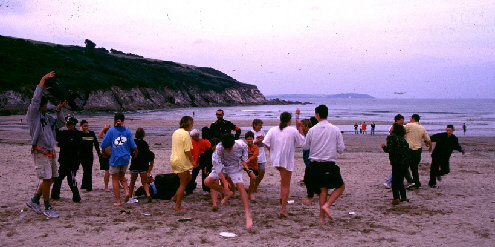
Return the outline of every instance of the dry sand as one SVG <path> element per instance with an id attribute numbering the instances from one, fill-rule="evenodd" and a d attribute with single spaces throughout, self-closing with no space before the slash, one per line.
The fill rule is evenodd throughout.
<path id="1" fill-rule="evenodd" d="M 293 173 L 289 200 L 294 200 L 294 204 L 288 204 L 289 218 L 279 218 L 279 174 L 268 161 L 265 178 L 260 185 L 261 194 L 256 194 L 257 201 L 250 204 L 254 222 L 253 230 L 247 231 L 244 227 L 244 212 L 239 198 L 233 198 L 217 212 L 212 212 L 210 196 L 203 195 L 199 184 L 194 194 L 184 198 L 183 205 L 188 211 L 176 214 L 173 201 L 154 200 L 152 204 L 143 199 L 137 203 L 114 207 L 114 194 L 103 190 L 103 174 L 96 159 L 93 170 L 93 192 L 81 192 L 82 203 L 71 203 L 71 193 L 65 181 L 62 186 L 61 200 L 52 204 L 61 218 L 49 219 L 30 210 L 25 204 L 33 195 L 38 185 L 28 143 L 29 133 L 25 122 L 19 124 L 19 116 L 0 117 L 0 148 L 3 152 L 0 161 L 0 246 L 41 245 L 127 246 L 192 245 L 217 246 L 302 246 L 306 245 L 323 246 L 349 245 L 370 246 L 430 246 L 435 245 L 458 246 L 492 246 L 495 229 L 495 192 L 493 161 L 495 157 L 495 137 L 459 137 L 460 143 L 468 150 L 464 156 L 457 152 L 451 158 L 451 174 L 447 175 L 435 190 L 427 186 L 431 158 L 428 152 L 424 152 L 420 166 L 420 177 L 424 188 L 407 192 L 410 202 L 392 206 L 392 193 L 382 185 L 391 170 L 387 154 L 381 150 L 380 143 L 385 141 L 385 135 L 376 136 L 345 134 L 346 152 L 339 157 L 338 163 L 347 188 L 331 210 L 335 219 L 322 226 L 318 225 L 319 208 L 316 201 L 309 204 L 301 202 L 306 196 L 305 188 L 301 183 L 304 172 L 301 149 L 296 152 L 296 167 Z M 138 127 L 144 127 L 149 135 L 145 138 L 156 155 L 154 174 L 169 173 L 170 135 L 153 131 L 159 126 L 167 125 L 174 130 L 178 124 L 178 120 L 158 122 L 135 120 L 125 124 L 133 131 Z M 89 117 L 90 125 L 99 126 L 109 122 L 101 117 Z M 219 232 L 231 232 L 238 235 L 233 238 L 222 238 Z M 209 124 L 205 121 L 194 123 L 197 128 Z M 249 122 L 245 121 L 237 125 L 249 127 Z M 81 168 L 76 180 L 81 183 Z M 249 186 L 247 174 L 244 185 Z M 180 221 L 190 217 L 191 221 Z M 97 131 L 99 127 L 90 128 Z"/>

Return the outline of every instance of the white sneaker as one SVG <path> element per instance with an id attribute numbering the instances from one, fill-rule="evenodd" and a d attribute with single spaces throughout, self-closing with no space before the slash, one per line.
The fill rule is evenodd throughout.
<path id="1" fill-rule="evenodd" d="M 42 211 L 39 203 L 36 203 L 31 200 L 29 200 L 26 204 L 29 208 L 34 209 L 32 210 L 39 214 L 43 214 L 43 211 Z"/>
<path id="2" fill-rule="evenodd" d="M 138 201 L 138 200 L 134 198 L 130 198 L 128 202 L 126 203 L 137 203 Z"/>
<path id="3" fill-rule="evenodd" d="M 415 186 L 415 183 L 413 182 L 411 183 L 407 183 L 405 187 L 407 188 L 411 188 L 411 187 Z"/>
<path id="4" fill-rule="evenodd" d="M 54 211 L 53 207 L 50 206 L 48 209 L 45 209 L 44 213 L 47 217 L 52 218 L 57 218 L 60 216 Z"/>
<path id="5" fill-rule="evenodd" d="M 386 182 L 382 184 L 384 185 L 384 186 L 389 189 L 391 188 L 391 184 L 390 184 Z"/>

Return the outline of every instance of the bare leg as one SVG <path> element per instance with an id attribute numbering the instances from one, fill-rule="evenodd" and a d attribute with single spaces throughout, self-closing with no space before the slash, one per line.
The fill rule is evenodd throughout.
<path id="1" fill-rule="evenodd" d="M 233 193 L 230 190 L 226 189 L 220 185 L 218 184 L 218 180 L 216 180 L 210 177 L 209 177 L 205 179 L 204 184 L 211 189 L 219 192 L 223 194 L 225 196 L 224 197 L 221 202 L 222 205 L 231 197 Z M 213 204 L 215 207 L 216 203 L 216 198 L 217 200 L 216 193 L 214 199 L 212 194 Z"/>
<path id="2" fill-rule="evenodd" d="M 250 211 L 249 207 L 248 196 L 244 188 L 242 183 L 237 183 L 237 188 L 240 194 L 243 205 L 245 210 L 246 222 L 246 229 L 250 229 L 253 225 L 252 217 Z"/>
<path id="3" fill-rule="evenodd" d="M 185 211 L 185 209 L 181 207 L 181 202 L 184 195 L 184 192 L 188 183 L 189 183 L 192 178 L 190 173 L 188 172 L 190 171 L 187 171 L 183 172 L 178 174 L 178 175 L 180 179 L 180 185 L 175 195 L 176 203 L 176 205 L 174 209 L 176 211 Z"/>
<path id="4" fill-rule="evenodd" d="M 128 202 L 129 201 L 129 197 L 132 197 L 134 190 L 135 183 L 137 179 L 138 173 L 131 173 L 131 180 L 129 186 L 129 196 L 126 196 L 125 198 L 125 202 Z"/>
<path id="5" fill-rule="evenodd" d="M 250 180 L 250 184 L 248 190 L 248 196 L 250 200 L 254 201 L 257 199 L 254 196 L 254 191 L 255 187 L 256 179 L 251 178 Z M 252 172 L 251 174 L 253 174 Z"/>
<path id="6" fill-rule="evenodd" d="M 112 174 L 112 183 L 114 194 L 116 199 L 116 203 L 114 203 L 114 206 L 121 206 L 120 195 L 120 178 L 119 173 L 114 173 L 116 174 Z"/>
<path id="7" fill-rule="evenodd" d="M 334 190 L 330 195 L 329 199 L 325 202 L 326 198 L 328 194 L 328 189 L 324 188 L 321 188 L 322 194 L 320 194 L 320 208 L 321 206 L 320 213 L 320 225 L 324 224 L 325 222 L 325 213 L 332 220 L 334 219 L 333 218 L 330 213 L 329 209 L 330 207 L 343 192 L 345 189 L 345 184 L 340 187 L 335 189 Z M 324 191 L 324 198 L 322 195 Z M 322 212 L 323 214 L 323 220 L 322 217 Z"/>
<path id="8" fill-rule="evenodd" d="M 260 190 L 259 192 L 258 187 L 260 183 L 263 179 L 265 174 L 265 169 L 260 169 L 259 171 L 259 175 L 257 179 L 256 180 L 254 191 L 257 193 L 260 193 Z"/>
<path id="9" fill-rule="evenodd" d="M 292 172 L 286 170 L 285 168 L 277 167 L 280 173 L 281 179 L 281 206 L 280 215 L 285 217 L 289 217 L 287 213 L 286 212 L 286 207 L 290 190 L 290 186 L 291 174 Z"/>
<path id="10" fill-rule="evenodd" d="M 53 179 L 43 179 L 42 182 L 39 187 L 37 191 L 37 194 L 42 194 L 43 200 L 45 201 L 49 201 L 50 193 L 50 189 L 52 182 L 53 184 Z"/>
<path id="11" fill-rule="evenodd" d="M 128 202 L 129 195 L 130 197 L 129 190 L 125 176 L 125 173 L 121 171 L 121 172 L 118 173 L 120 178 L 120 182 L 124 190 L 125 196 Z"/>
<path id="12" fill-rule="evenodd" d="M 149 186 L 147 182 L 147 173 L 140 173 L 141 182 L 145 191 L 147 196 L 148 202 L 152 202 L 152 198 L 149 191 Z M 132 191 L 131 194 L 132 196 Z"/>
<path id="13" fill-rule="evenodd" d="M 230 188 L 231 192 L 232 190 L 232 196 L 230 196 L 235 198 L 236 196 L 236 188 L 230 177 L 228 177 L 226 178 L 229 184 Z M 223 206 L 223 203 L 222 204 Z"/>
<path id="14" fill-rule="evenodd" d="M 109 170 L 105 170 L 104 180 L 105 188 L 104 190 L 108 192 L 109 190 L 108 183 L 109 185 L 109 179 L 110 177 Z"/>

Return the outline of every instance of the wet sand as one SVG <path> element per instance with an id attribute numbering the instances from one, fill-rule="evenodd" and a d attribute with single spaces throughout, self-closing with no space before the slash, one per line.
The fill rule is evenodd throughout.
<path id="1" fill-rule="evenodd" d="M 244 211 L 239 196 L 231 199 L 216 212 L 211 211 L 211 198 L 203 194 L 199 184 L 195 193 L 184 198 L 183 203 L 186 212 L 175 213 L 173 201 L 155 200 L 148 204 L 144 198 L 137 203 L 114 207 L 114 193 L 104 191 L 103 174 L 96 158 L 93 167 L 93 192 L 81 192 L 82 203 L 71 203 L 72 195 L 65 181 L 62 185 L 61 200 L 52 204 L 61 218 L 49 219 L 32 211 L 25 204 L 33 195 L 39 183 L 29 150 L 29 133 L 26 123 L 19 123 L 20 116 L 0 117 L 0 147 L 3 153 L 0 159 L 0 242 L 2 246 L 39 245 L 77 245 L 100 246 L 114 245 L 135 246 L 139 245 L 154 246 L 173 244 L 178 245 L 229 246 L 235 245 L 246 246 L 299 246 L 308 245 L 321 246 L 350 245 L 369 246 L 414 245 L 427 246 L 436 245 L 459 246 L 474 245 L 485 246 L 492 245 L 495 232 L 495 185 L 493 164 L 495 159 L 495 137 L 464 137 L 458 131 L 460 143 L 467 149 L 466 156 L 456 152 L 451 157 L 451 171 L 435 189 L 427 187 L 431 158 L 428 152 L 423 152 L 419 175 L 424 188 L 406 192 L 410 202 L 404 202 L 396 206 L 391 205 L 392 193 L 382 185 L 391 170 L 387 154 L 381 150 L 380 143 L 385 142 L 385 135 L 372 136 L 344 134 L 346 151 L 339 156 L 338 164 L 346 185 L 346 190 L 331 209 L 334 219 L 319 227 L 317 196 L 314 203 L 302 203 L 307 191 L 302 183 L 304 168 L 301 149 L 297 149 L 295 169 L 292 176 L 289 200 L 294 200 L 287 208 L 290 218 L 279 218 L 280 176 L 268 161 L 265 178 L 259 187 L 262 193 L 256 194 L 257 201 L 250 203 L 254 226 L 250 231 L 245 230 Z M 163 129 L 175 130 L 178 126 L 178 120 L 157 121 L 151 120 L 126 121 L 126 125 L 134 132 L 136 128 L 143 127 L 147 133 L 146 140 L 156 155 L 154 174 L 169 173 L 170 132 L 163 133 Z M 112 122 L 103 117 L 89 117 L 90 129 L 98 132 L 101 126 Z M 220 237 L 219 232 L 231 232 L 238 235 L 233 238 Z M 210 121 L 197 121 L 194 128 L 209 125 Z M 250 126 L 250 121 L 236 121 L 238 126 Z M 277 121 L 269 120 L 264 125 L 277 125 Z M 81 168 L 76 179 L 81 184 L 82 172 Z M 250 185 L 245 174 L 244 187 Z M 181 221 L 187 218 L 191 221 Z"/>

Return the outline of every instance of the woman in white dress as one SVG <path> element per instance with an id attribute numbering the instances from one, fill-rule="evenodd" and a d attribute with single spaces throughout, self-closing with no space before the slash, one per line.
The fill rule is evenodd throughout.
<path id="1" fill-rule="evenodd" d="M 297 129 L 290 126 L 292 122 L 291 119 L 292 115 L 287 112 L 283 112 L 280 116 L 280 123 L 278 127 L 274 127 L 270 129 L 265 137 L 263 142 L 269 151 L 272 164 L 276 167 L 280 174 L 281 178 L 281 194 L 280 198 L 282 207 L 281 206 L 280 216 L 288 217 L 286 209 L 290 187 L 291 176 L 294 166 L 294 158 L 295 146 L 302 146 L 305 140 L 303 135 L 302 126 L 298 119 L 299 113 L 299 109 L 296 110 L 296 122 Z"/>

